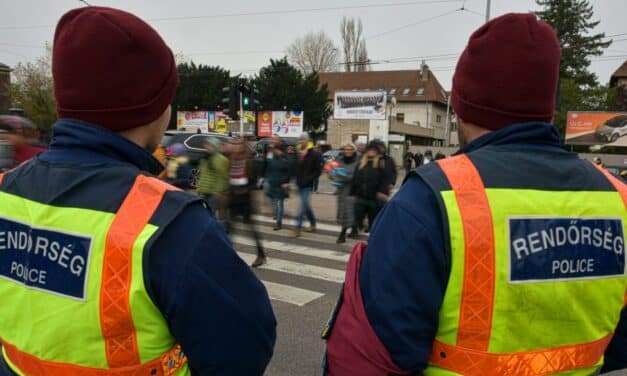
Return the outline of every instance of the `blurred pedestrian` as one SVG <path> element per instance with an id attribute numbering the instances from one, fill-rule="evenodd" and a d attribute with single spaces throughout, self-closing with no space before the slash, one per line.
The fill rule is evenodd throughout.
<path id="1" fill-rule="evenodd" d="M 320 153 L 315 151 L 307 133 L 303 133 L 299 138 L 299 144 L 301 148 L 300 155 L 296 171 L 296 181 L 299 189 L 300 203 L 300 207 L 296 227 L 294 230 L 294 236 L 299 238 L 304 219 L 306 216 L 310 224 L 308 232 L 316 232 L 316 219 L 310 203 L 310 198 L 313 188 L 314 180 L 320 176 L 322 169 L 322 159 Z"/>
<path id="2" fill-rule="evenodd" d="M 431 150 L 426 150 L 424 154 L 423 163 L 421 164 L 426 165 L 430 163 L 433 162 L 433 154 Z"/>
<path id="3" fill-rule="evenodd" d="M 318 176 L 313 179 L 312 193 L 316 193 L 318 192 L 319 182 L 319 176 Z M 314 150 L 318 154 L 322 155 L 321 143 L 320 145 L 319 143 L 315 145 Z M 321 165 L 320 167 L 322 168 L 324 164 L 324 161 L 321 157 L 320 161 Z"/>
<path id="4" fill-rule="evenodd" d="M 52 75 L 58 120 L 53 124 L 50 148 L 19 167 L 0 176 L 0 292 L 1 375 L 205 375 L 209 374 L 261 376 L 272 356 L 276 337 L 276 322 L 266 288 L 237 255 L 225 233 L 198 196 L 178 189 L 156 178 L 163 166 L 152 156 L 171 119 L 171 104 L 179 81 L 174 55 L 153 27 L 129 12 L 106 7 L 86 6 L 66 12 L 58 21 L 52 45 Z"/>
<path id="5" fill-rule="evenodd" d="M 4 134 L 3 138 L 9 146 L 5 153 L 11 152 L 12 163 L 11 167 L 15 167 L 31 159 L 47 149 L 38 143 L 38 133 L 33 124 L 28 119 L 17 116 L 5 115 L 0 115 L 0 126 Z"/>
<path id="6" fill-rule="evenodd" d="M 214 212 L 219 221 L 226 219 L 226 209 L 229 191 L 229 161 L 221 152 L 221 143 L 216 137 L 210 137 L 205 140 L 204 147 L 207 151 L 207 155 L 199 160 L 198 167 L 199 174 L 198 178 L 197 187 L 198 192 Z"/>
<path id="7" fill-rule="evenodd" d="M 189 162 L 189 158 L 186 154 L 186 147 L 181 143 L 175 143 L 166 150 L 167 156 L 165 172 L 166 174 L 166 182 L 174 186 L 183 190 L 190 190 L 193 188 L 191 184 L 192 182 L 192 169 Z"/>
<path id="8" fill-rule="evenodd" d="M 160 162 L 163 168 L 163 170 L 157 177 L 160 179 L 165 180 L 167 177 L 167 171 L 166 167 L 167 161 L 167 152 L 165 146 L 160 143 L 152 154 L 154 158 Z"/>
<path id="9" fill-rule="evenodd" d="M 380 139 L 376 139 L 371 142 L 375 144 L 380 156 L 379 160 L 383 162 L 384 170 L 384 177 L 385 183 L 387 187 L 388 192 L 391 192 L 396 183 L 397 179 L 397 171 L 396 164 L 393 158 L 387 154 L 387 148 L 384 142 Z"/>
<path id="10" fill-rule="evenodd" d="M 410 151 L 408 150 L 404 158 L 404 168 L 407 176 L 412 169 L 412 166 L 414 162 L 414 154 Z"/>
<path id="11" fill-rule="evenodd" d="M 605 167 L 603 163 L 601 158 L 597 156 L 593 158 L 593 163 L 598 166 L 602 168 L 604 168 Z"/>
<path id="12" fill-rule="evenodd" d="M 355 210 L 355 222 L 362 227 L 367 216 L 369 224 L 365 229 L 367 233 L 373 224 L 376 217 L 383 205 L 388 199 L 388 181 L 386 177 L 385 164 L 379 152 L 378 142 L 373 141 L 368 144 L 366 154 L 363 155 L 355 172 L 351 191 L 351 195 L 356 197 Z"/>
<path id="13" fill-rule="evenodd" d="M 424 158 L 423 154 L 418 151 L 417 151 L 414 156 L 415 167 L 416 169 L 423 165 L 423 162 Z"/>
<path id="14" fill-rule="evenodd" d="M 277 231 L 282 229 L 282 225 L 284 214 L 284 200 L 289 197 L 289 183 L 291 176 L 290 174 L 291 168 L 287 153 L 284 152 L 283 144 L 278 143 L 270 148 L 271 156 L 267 161 L 266 176 L 267 189 L 266 194 L 272 203 L 274 212 L 276 217 L 276 223 L 273 230 Z"/>
<path id="15" fill-rule="evenodd" d="M 252 156 L 248 151 L 247 147 L 241 138 L 233 139 L 228 148 L 228 156 L 230 164 L 230 176 L 229 217 L 226 224 L 227 232 L 232 233 L 232 221 L 238 217 L 242 217 L 243 223 L 247 225 L 253 236 L 256 245 L 257 257 L 252 263 L 252 267 L 256 267 L 260 266 L 266 262 L 266 257 L 259 233 L 256 229 L 252 216 L 254 212 L 254 204 L 252 194 L 254 183 L 252 177 Z"/>
<path id="16" fill-rule="evenodd" d="M 360 139 L 354 143 L 357 149 L 357 153 L 356 154 L 358 159 L 362 159 L 360 158 L 365 154 L 366 150 L 367 143 Z"/>
<path id="17" fill-rule="evenodd" d="M 438 161 L 437 160 L 445 159 L 446 157 L 447 156 L 440 151 L 439 151 L 437 152 L 436 153 L 434 159 L 434 160 Z"/>
<path id="18" fill-rule="evenodd" d="M 287 158 L 289 162 L 289 176 L 291 177 L 295 176 L 299 158 L 295 146 L 291 145 L 287 145 Z"/>
<path id="19" fill-rule="evenodd" d="M 353 143 L 348 143 L 342 147 L 342 153 L 337 160 L 338 166 L 333 169 L 329 172 L 330 178 L 337 189 L 337 221 L 342 228 L 336 243 L 345 243 L 347 230 L 351 229 L 350 237 L 356 238 L 358 234 L 355 218 L 355 197 L 351 195 L 353 179 L 356 168 L 359 162 L 356 155 L 356 147 Z"/>

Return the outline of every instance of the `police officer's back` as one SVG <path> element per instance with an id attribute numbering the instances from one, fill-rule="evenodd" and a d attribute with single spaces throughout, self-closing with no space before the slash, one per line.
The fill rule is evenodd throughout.
<path id="1" fill-rule="evenodd" d="M 262 284 L 235 253 L 227 237 L 200 200 L 154 178 L 163 167 L 149 154 L 160 142 L 171 116 L 170 106 L 177 83 L 177 71 L 172 52 L 152 28 L 132 14 L 109 8 L 89 7 L 69 11 L 60 20 L 54 37 L 53 72 L 59 120 L 54 126 L 50 150 L 0 177 L 0 334 L 3 349 L 0 373 L 68 375 L 75 374 L 180 374 L 261 375 L 272 356 L 276 324 L 268 296 Z"/>
<path id="2" fill-rule="evenodd" d="M 626 188 L 621 181 L 560 147 L 560 137 L 550 122 L 553 115 L 560 60 L 559 44 L 552 29 L 531 14 L 509 14 L 492 20 L 474 33 L 459 60 L 453 81 L 452 106 L 460 121 L 460 151 L 450 158 L 438 160 L 418 169 L 380 213 L 370 236 L 368 247 L 355 249 L 348 264 L 343 301 L 333 322 L 327 347 L 328 370 L 331 375 L 367 374 L 372 375 L 406 374 L 449 375 L 527 375 L 550 374 L 589 375 L 598 370 L 605 359 L 606 369 L 627 367 L 626 322 L 619 323 L 627 281 L 625 274 Z"/>

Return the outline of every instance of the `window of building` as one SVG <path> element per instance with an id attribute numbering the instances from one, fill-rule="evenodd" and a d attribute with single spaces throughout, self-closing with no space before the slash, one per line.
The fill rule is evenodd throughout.
<path id="1" fill-rule="evenodd" d="M 391 90 L 390 88 L 389 95 L 395 95 L 397 89 L 396 88 L 392 88 Z"/>
<path id="2" fill-rule="evenodd" d="M 409 95 L 410 90 L 409 88 L 405 88 L 402 93 L 403 96 L 405 96 Z"/>
<path id="3" fill-rule="evenodd" d="M 442 119 L 441 115 L 436 115 L 436 121 L 437 123 L 441 123 Z"/>
<path id="4" fill-rule="evenodd" d="M 424 93 L 425 89 L 424 88 L 420 88 L 417 90 L 417 94 L 415 95 L 420 96 L 424 95 Z"/>
<path id="5" fill-rule="evenodd" d="M 404 113 L 397 113 L 396 116 L 396 120 L 399 121 L 403 121 L 404 123 Z"/>

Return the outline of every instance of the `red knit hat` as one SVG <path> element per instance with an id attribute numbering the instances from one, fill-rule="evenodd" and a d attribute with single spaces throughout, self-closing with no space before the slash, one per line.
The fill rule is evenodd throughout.
<path id="1" fill-rule="evenodd" d="M 54 89 L 59 117 L 78 119 L 105 127 L 116 132 L 147 124 L 159 118 L 173 99 L 178 80 L 177 70 L 172 52 L 154 29 L 137 17 L 129 13 L 111 8 L 90 6 L 69 11 L 60 20 L 57 26 L 54 39 L 52 68 L 54 81 Z"/>
<path id="2" fill-rule="evenodd" d="M 552 28 L 532 14 L 506 14 L 487 23 L 473 33 L 466 48 L 459 59 L 453 79 L 451 103 L 454 110 L 461 119 L 478 125 L 484 128 L 495 130 L 511 124 L 532 121 L 550 122 L 554 114 L 560 59 L 561 54 L 558 40 Z"/>

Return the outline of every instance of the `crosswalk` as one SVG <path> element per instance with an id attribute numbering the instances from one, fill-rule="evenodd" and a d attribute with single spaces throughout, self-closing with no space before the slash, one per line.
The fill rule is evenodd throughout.
<path id="1" fill-rule="evenodd" d="M 257 229 L 261 234 L 265 250 L 268 255 L 267 263 L 254 270 L 265 286 L 271 299 L 277 301 L 301 307 L 311 303 L 330 293 L 336 295 L 345 278 L 345 268 L 355 241 L 347 239 L 347 243 L 340 245 L 335 243 L 340 227 L 328 224 L 317 224 L 318 232 L 314 234 L 305 233 L 299 238 L 293 238 L 290 229 L 294 222 L 289 220 L 284 221 L 285 230 L 273 231 L 274 222 L 272 218 L 258 215 L 254 217 Z M 253 262 L 256 256 L 255 251 L 255 242 L 247 226 L 242 223 L 233 223 L 234 232 L 231 236 L 232 243 L 239 256 L 249 265 Z"/>

